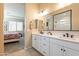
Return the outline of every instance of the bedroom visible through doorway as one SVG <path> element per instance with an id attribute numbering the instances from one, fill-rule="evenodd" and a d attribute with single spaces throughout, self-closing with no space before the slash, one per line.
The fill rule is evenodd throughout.
<path id="1" fill-rule="evenodd" d="M 25 37 L 24 32 L 24 25 L 25 27 L 24 23 L 25 17 L 24 13 L 25 9 L 25 4 L 21 3 L 5 3 L 4 6 L 4 46 L 5 50 L 4 48 L 6 54 L 15 52 L 19 50 L 24 49 L 24 35 Z"/>

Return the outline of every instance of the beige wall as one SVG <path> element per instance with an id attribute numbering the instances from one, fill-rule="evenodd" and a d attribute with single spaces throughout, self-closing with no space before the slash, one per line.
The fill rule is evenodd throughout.
<path id="1" fill-rule="evenodd" d="M 66 4 L 60 3 L 62 4 L 54 3 L 42 3 L 40 4 L 39 5 L 39 11 L 44 10 L 48 10 L 48 13 L 50 13 L 62 8 L 71 4 L 67 3 Z"/>
<path id="2" fill-rule="evenodd" d="M 46 10 L 48 10 L 49 13 L 55 11 L 57 8 L 57 4 L 55 3 L 43 3 L 39 4 L 39 11 Z"/>
<path id="3" fill-rule="evenodd" d="M 0 4 L 0 54 L 1 56 L 4 52 L 4 39 L 3 36 L 4 38 L 3 31 L 3 10 L 4 12 L 3 8 L 3 4 Z"/>
<path id="4" fill-rule="evenodd" d="M 25 36 L 25 46 L 26 48 L 30 48 L 32 43 L 31 38 L 31 33 L 33 30 L 32 31 L 30 30 L 29 29 L 29 23 L 32 19 L 33 20 L 37 18 L 38 8 L 38 4 L 32 4 L 28 3 L 30 4 L 25 4 L 25 8 L 26 12 L 25 15 L 26 13 L 26 21 L 25 19 L 26 28 L 25 33 L 26 31 Z"/>

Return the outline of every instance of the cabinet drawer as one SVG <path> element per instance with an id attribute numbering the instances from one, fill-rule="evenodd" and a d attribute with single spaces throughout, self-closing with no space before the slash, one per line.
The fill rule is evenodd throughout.
<path id="1" fill-rule="evenodd" d="M 48 49 L 49 47 L 49 39 L 42 39 L 40 43 L 40 46 L 43 48 Z"/>
<path id="2" fill-rule="evenodd" d="M 41 53 L 46 56 L 50 55 L 49 54 L 49 49 L 44 49 L 46 48 L 41 47 Z"/>
<path id="3" fill-rule="evenodd" d="M 49 38 L 47 37 L 42 37 L 42 41 L 48 43 L 49 43 Z"/>
<path id="4" fill-rule="evenodd" d="M 41 40 L 41 44 L 43 44 L 48 45 L 50 40 L 48 39 L 50 38 L 44 38 L 44 36 Z"/>
<path id="5" fill-rule="evenodd" d="M 53 39 L 53 42 L 51 42 L 62 46 L 63 44 L 64 46 L 64 41 L 62 41 L 59 39 Z M 52 40 L 52 39 L 51 38 L 51 40 Z"/>
<path id="6" fill-rule="evenodd" d="M 49 44 L 41 44 L 40 47 L 42 47 L 44 49 L 49 49 Z"/>

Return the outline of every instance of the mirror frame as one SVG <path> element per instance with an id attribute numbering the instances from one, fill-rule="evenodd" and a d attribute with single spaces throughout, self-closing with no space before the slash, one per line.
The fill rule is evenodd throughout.
<path id="1" fill-rule="evenodd" d="M 54 17 L 57 15 L 62 14 L 66 12 L 70 11 L 70 30 L 56 30 L 53 28 L 53 31 L 72 31 L 72 10 L 68 10 L 54 15 L 53 16 L 53 21 L 55 20 Z M 53 27 L 54 27 L 54 22 L 53 23 Z"/>

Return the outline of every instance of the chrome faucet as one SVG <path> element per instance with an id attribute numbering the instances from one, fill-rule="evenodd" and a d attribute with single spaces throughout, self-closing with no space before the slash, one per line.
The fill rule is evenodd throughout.
<path id="1" fill-rule="evenodd" d="M 73 35 L 68 34 L 70 33 L 66 33 L 62 35 L 64 36 L 62 37 L 68 37 L 73 38 L 75 36 Z"/>
<path id="2" fill-rule="evenodd" d="M 52 35 L 52 33 L 50 32 L 46 33 Z"/>
<path id="3" fill-rule="evenodd" d="M 69 35 L 70 34 L 66 33 L 66 37 L 69 37 Z"/>

